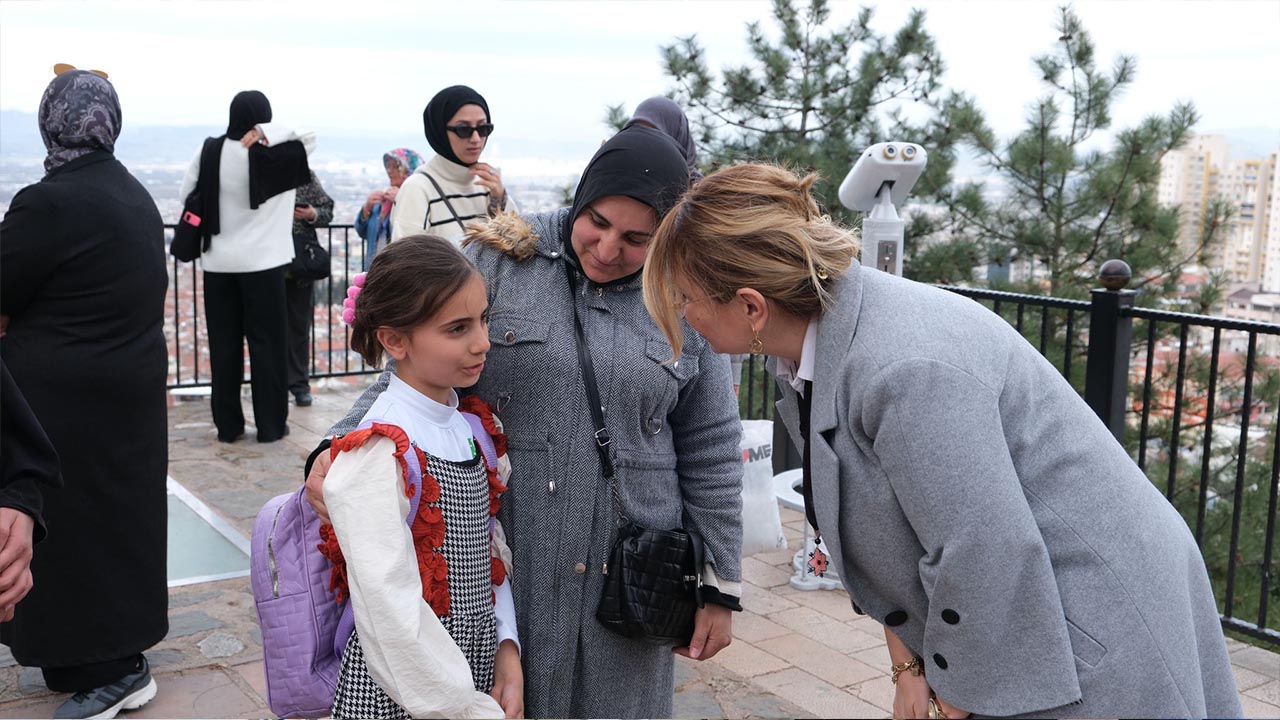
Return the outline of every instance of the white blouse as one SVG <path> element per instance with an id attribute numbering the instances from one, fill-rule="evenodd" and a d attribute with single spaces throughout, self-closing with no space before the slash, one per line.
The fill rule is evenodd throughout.
<path id="1" fill-rule="evenodd" d="M 387 694 L 414 717 L 504 717 L 502 709 L 490 696 L 476 691 L 468 662 L 425 600 L 411 533 L 405 520 L 410 508 L 391 438 L 378 436 L 361 447 L 338 455 L 326 476 L 322 492 L 347 565 L 347 577 L 355 621 L 370 674 Z M 399 426 L 423 449 L 444 460 L 463 461 L 473 458 L 471 427 L 458 411 L 458 398 L 452 391 L 448 406 L 433 401 L 393 375 L 387 390 L 379 396 L 365 417 Z M 511 639 L 519 647 L 509 579 L 495 587 L 498 644 Z M 500 556 L 510 563 L 499 525 L 495 525 L 495 543 Z M 504 454 L 498 463 L 500 477 L 505 484 L 511 467 Z"/>

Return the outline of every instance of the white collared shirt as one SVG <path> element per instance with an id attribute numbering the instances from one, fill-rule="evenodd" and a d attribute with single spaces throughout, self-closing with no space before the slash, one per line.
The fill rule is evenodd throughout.
<path id="1" fill-rule="evenodd" d="M 813 381 L 816 351 L 816 340 L 818 319 L 814 318 L 809 321 L 803 341 L 799 362 L 781 357 L 777 357 L 776 374 L 778 378 L 789 383 L 798 393 L 803 391 L 805 381 Z"/>

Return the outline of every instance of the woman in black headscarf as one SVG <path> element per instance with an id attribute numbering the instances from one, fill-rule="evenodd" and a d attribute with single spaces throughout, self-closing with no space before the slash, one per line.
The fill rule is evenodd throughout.
<path id="1" fill-rule="evenodd" d="M 413 234 L 429 233 L 459 242 L 467 225 L 484 221 L 500 212 L 516 212 L 517 208 L 504 186 L 498 167 L 479 161 L 494 127 L 488 104 L 480 94 L 466 86 L 459 85 L 446 88 L 435 95 L 423 111 L 424 133 L 436 155 L 418 168 L 404 181 L 396 195 L 391 215 L 391 241 Z"/>
<path id="2" fill-rule="evenodd" d="M 639 284 L 649 239 L 659 220 L 688 186 L 687 166 L 672 140 L 656 130 L 633 126 L 605 142 L 585 170 L 572 207 L 516 218 L 501 218 L 475 234 L 466 251 L 491 286 L 491 346 L 475 395 L 497 411 L 507 430 L 514 482 L 503 497 L 501 519 L 513 553 L 512 582 L 524 667 L 525 710 L 528 717 L 671 717 L 675 662 L 670 649 L 613 634 L 595 619 L 619 512 L 648 529 L 691 528 L 703 536 L 707 551 L 705 607 L 698 612 L 693 642 L 675 652 L 700 659 L 711 657 L 731 641 L 730 610 L 740 609 L 740 427 L 726 360 L 686 327 L 690 340 L 677 363 L 643 304 Z M 619 501 L 604 476 L 579 365 L 575 328 L 575 305 L 583 326 L 609 433 Z M 353 430 L 390 378 L 386 372 L 331 434 Z M 313 477 L 308 486 L 314 503 L 321 505 L 320 483 Z"/>
<path id="3" fill-rule="evenodd" d="M 45 491 L 43 513 L 49 535 L 35 550 L 31 570 L 35 585 L 10 622 L 0 626 L 0 637 L 22 665 L 40 667 L 50 689 L 75 693 L 57 717 L 87 717 L 114 707 L 137 707 L 156 691 L 143 652 L 167 633 L 166 522 L 167 417 L 165 393 L 167 354 L 162 322 L 167 279 L 162 220 L 150 195 L 112 154 L 121 126 L 120 104 L 109 80 L 87 71 L 72 70 L 58 75 L 45 90 L 38 114 L 41 134 L 48 151 L 45 178 L 17 193 L 0 226 L 0 313 L 9 319 L 0 347 L 5 365 L 58 452 L 66 485 L 61 491 Z"/>
<path id="4" fill-rule="evenodd" d="M 307 156 L 315 147 L 315 134 L 295 132 L 272 121 L 272 109 L 265 95 L 257 90 L 238 93 L 231 103 L 226 134 L 215 141 L 210 162 L 202 167 L 200 151 L 192 160 L 179 195 L 184 199 L 199 183 L 203 208 L 201 228 L 209 238 L 209 246 L 201 256 L 212 382 L 211 409 L 219 441 L 233 443 L 245 433 L 245 419 L 239 396 L 243 377 L 243 348 L 247 338 L 251 367 L 252 402 L 258 442 L 277 441 L 287 434 L 288 401 L 286 271 L 294 255 L 292 235 L 296 189 L 311 179 Z"/>

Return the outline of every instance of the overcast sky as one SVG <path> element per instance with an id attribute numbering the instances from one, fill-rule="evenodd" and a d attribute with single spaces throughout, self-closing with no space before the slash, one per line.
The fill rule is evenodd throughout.
<path id="1" fill-rule="evenodd" d="M 661 69 L 659 46 L 696 32 L 714 65 L 745 59 L 745 23 L 759 18 L 770 29 L 768 2 L 703 1 L 563 2 L 305 2 L 27 2 L 0 0 L 0 109 L 34 111 L 56 61 L 108 71 L 122 99 L 126 132 L 147 125 L 225 125 L 228 101 L 239 89 L 260 89 L 270 97 L 278 120 L 323 131 L 385 135 L 416 139 L 422 152 L 421 111 L 427 100 L 442 86 L 468 83 L 487 97 L 497 128 L 490 147 L 493 160 L 524 157 L 531 137 L 563 142 L 569 165 L 578 166 L 607 133 L 601 122 L 606 104 L 635 102 L 671 87 Z M 1074 3 L 1106 66 L 1120 52 L 1137 57 L 1138 79 L 1112 112 L 1118 126 L 1132 125 L 1147 114 L 1167 112 L 1176 100 L 1193 99 L 1202 115 L 1201 132 L 1246 128 L 1273 130 L 1280 143 L 1280 0 L 1080 1 Z M 944 86 L 974 95 L 996 131 L 1005 137 L 1020 128 L 1027 104 L 1041 92 L 1030 58 L 1056 43 L 1057 2 L 1036 0 L 915 1 L 878 3 L 873 26 L 891 34 L 914 6 L 928 10 L 926 27 L 936 38 L 947 69 Z M 846 21 L 857 13 L 857 3 L 833 2 L 835 18 Z"/>

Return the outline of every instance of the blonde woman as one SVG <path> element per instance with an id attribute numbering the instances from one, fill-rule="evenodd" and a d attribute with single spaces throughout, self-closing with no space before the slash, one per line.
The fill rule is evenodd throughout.
<path id="1" fill-rule="evenodd" d="M 824 218 L 809 191 L 814 180 L 768 165 L 752 164 L 723 169 L 699 182 L 666 216 L 653 239 L 642 282 L 646 305 L 679 357 L 683 316 L 718 352 L 764 352 L 782 390 L 779 411 L 798 446 L 805 447 L 807 516 L 820 532 L 856 608 L 885 624 L 897 684 L 894 717 L 993 715 L 1100 717 L 1240 717 L 1241 710 L 1204 562 L 1185 524 L 1058 372 L 1001 318 L 964 297 L 858 266 L 855 235 Z"/>

